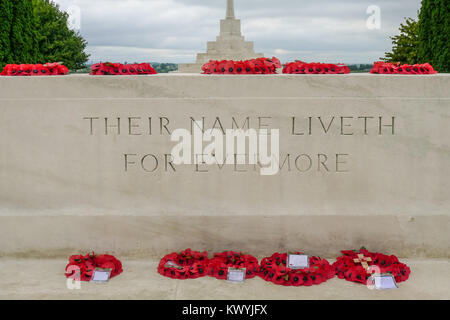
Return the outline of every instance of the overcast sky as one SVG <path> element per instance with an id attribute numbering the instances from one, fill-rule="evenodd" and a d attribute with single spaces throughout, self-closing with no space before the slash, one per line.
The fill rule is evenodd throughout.
<path id="1" fill-rule="evenodd" d="M 236 17 L 242 20 L 242 31 L 247 40 L 254 41 L 256 52 L 262 52 L 267 56 L 278 56 L 283 62 L 298 59 L 306 61 L 357 63 L 370 63 L 376 60 L 392 47 L 389 36 L 398 33 L 398 27 L 405 17 L 416 17 L 422 0 L 270 0 L 235 0 Z M 93 61 L 141 62 L 147 61 L 158 62 L 194 62 L 196 53 L 206 51 L 206 41 L 214 41 L 219 32 L 219 20 L 225 17 L 226 0 L 55 0 L 65 11 L 71 6 L 79 6 L 81 13 L 81 33 L 89 43 L 88 50 Z M 366 12 L 369 5 L 378 5 L 381 10 L 381 30 L 369 30 L 365 24 L 369 16 Z"/>

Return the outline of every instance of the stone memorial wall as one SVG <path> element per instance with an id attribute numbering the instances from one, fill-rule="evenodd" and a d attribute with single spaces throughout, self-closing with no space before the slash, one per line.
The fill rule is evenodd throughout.
<path id="1" fill-rule="evenodd" d="M 382 76 L 368 75 L 302 76 L 210 76 L 178 74 L 136 77 L 94 77 L 73 75 L 65 77 L 0 78 L 0 255 L 66 255 L 82 249 L 133 255 L 158 255 L 188 247 L 199 250 L 219 251 L 236 248 L 254 253 L 306 249 L 323 256 L 337 256 L 340 249 L 365 247 L 407 256 L 450 257 L 450 181 L 450 76 Z M 204 130 L 215 129 L 225 132 L 229 129 L 279 130 L 279 162 L 271 175 L 262 175 L 260 164 L 210 165 L 201 162 L 190 165 L 176 165 L 171 154 L 174 145 L 171 136 L 177 129 L 196 130 L 201 122 Z"/>

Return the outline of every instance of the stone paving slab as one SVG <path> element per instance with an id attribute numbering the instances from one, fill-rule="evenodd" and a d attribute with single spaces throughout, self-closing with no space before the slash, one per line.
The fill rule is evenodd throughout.
<path id="1" fill-rule="evenodd" d="M 412 274 L 410 280 L 399 285 L 400 289 L 387 291 L 368 290 L 366 287 L 335 278 L 319 286 L 294 288 L 277 286 L 257 278 L 248 281 L 244 284 L 232 284 L 209 277 L 193 280 L 180 281 L 168 279 L 161 276 L 156 272 L 158 261 L 154 259 L 146 260 L 127 260 L 122 258 L 124 266 L 124 273 L 107 284 L 99 284 L 83 283 L 81 290 L 67 290 L 64 274 L 65 260 L 49 259 L 19 259 L 1 258 L 0 263 L 0 268 L 2 272 L 0 279 L 0 299 L 6 300 L 29 299 L 57 300 L 84 299 L 88 300 L 95 299 L 108 300 L 123 299 L 142 300 L 250 300 L 254 299 L 269 300 L 308 300 L 329 299 L 333 300 L 362 299 L 376 300 L 445 299 L 450 299 L 450 260 L 402 260 L 412 268 Z"/>

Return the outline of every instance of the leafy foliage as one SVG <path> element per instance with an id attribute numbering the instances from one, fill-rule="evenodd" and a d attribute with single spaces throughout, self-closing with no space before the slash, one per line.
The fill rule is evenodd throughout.
<path id="1" fill-rule="evenodd" d="M 37 38 L 41 62 L 61 62 L 71 70 L 75 70 L 84 68 L 89 57 L 85 52 L 87 43 L 78 32 L 69 29 L 68 24 L 68 14 L 60 10 L 58 5 L 49 0 L 33 0 L 34 12 L 36 19 L 36 28 L 38 36 Z"/>
<path id="2" fill-rule="evenodd" d="M 35 63 L 39 58 L 39 53 L 37 43 L 37 35 L 35 29 L 35 18 L 33 14 L 32 0 L 24 0 L 20 1 L 10 0 L 0 0 L 0 56 L 0 65 L 2 66 L 7 63 Z"/>
<path id="3" fill-rule="evenodd" d="M 12 26 L 13 10 L 13 5 L 12 1 L 8 0 L 0 0 L 0 61 L 0 67 L 12 60 L 11 45 L 10 39 Z"/>
<path id="4" fill-rule="evenodd" d="M 450 0 L 422 0 L 422 5 L 419 15 L 418 40 L 419 38 L 418 57 L 421 62 L 429 62 L 440 72 L 450 72 Z"/>
<path id="5" fill-rule="evenodd" d="M 154 69 L 159 73 L 167 73 L 178 70 L 178 66 L 177 64 L 169 63 L 151 63 Z"/>
<path id="6" fill-rule="evenodd" d="M 405 22 L 401 24 L 399 30 L 401 34 L 391 37 L 393 45 L 392 52 L 385 53 L 385 58 L 382 58 L 383 61 L 390 62 L 399 62 L 403 64 L 414 64 L 419 63 L 418 53 L 419 39 L 419 23 L 411 18 L 405 18 Z"/>

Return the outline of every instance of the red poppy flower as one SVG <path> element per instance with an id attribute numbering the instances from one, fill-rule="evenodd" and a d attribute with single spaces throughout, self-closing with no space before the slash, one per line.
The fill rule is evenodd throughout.
<path id="1" fill-rule="evenodd" d="M 343 64 L 338 64 L 337 66 L 338 72 L 336 73 L 343 74 L 348 74 L 350 73 L 350 69 L 347 65 Z"/>
<path id="2" fill-rule="evenodd" d="M 424 63 L 426 64 L 419 65 L 419 67 L 424 69 L 424 74 L 435 74 L 439 73 L 428 63 Z"/>
<path id="3" fill-rule="evenodd" d="M 69 71 L 69 70 L 66 66 L 62 65 L 60 65 L 56 68 L 58 68 L 58 71 L 59 75 L 64 75 L 68 73 Z"/>
<path id="4" fill-rule="evenodd" d="M 246 70 L 246 66 L 244 62 L 240 61 L 236 61 L 238 62 L 235 62 L 235 73 L 238 74 L 248 74 Z"/>
<path id="5" fill-rule="evenodd" d="M 273 63 L 275 68 L 281 68 L 282 66 L 281 62 L 278 58 L 274 57 L 273 57 L 270 59 L 268 60 Z"/>
<path id="6" fill-rule="evenodd" d="M 263 74 L 265 71 L 265 67 L 263 63 L 260 59 L 256 59 L 254 60 L 253 61 L 253 73 L 256 74 Z"/>
<path id="7" fill-rule="evenodd" d="M 288 63 L 290 64 L 286 64 L 283 69 L 283 72 L 284 74 L 289 73 L 294 73 L 294 69 L 293 71 L 294 68 L 293 63 Z"/>
<path id="8" fill-rule="evenodd" d="M 223 68 L 222 71 L 224 70 L 223 74 L 234 74 L 235 72 L 235 65 L 233 61 L 227 61 L 223 63 L 222 68 Z"/>
<path id="9" fill-rule="evenodd" d="M 15 76 L 17 73 L 17 65 L 11 64 L 9 64 L 5 66 L 1 74 L 3 76 Z"/>
<path id="10" fill-rule="evenodd" d="M 314 64 L 308 64 L 306 65 L 305 66 L 305 74 L 315 74 L 316 72 L 316 70 Z"/>
<path id="11" fill-rule="evenodd" d="M 255 66 L 256 68 L 255 61 L 253 60 L 249 60 L 244 62 L 246 66 L 246 70 L 247 74 L 255 74 Z"/>
<path id="12" fill-rule="evenodd" d="M 61 75 L 63 70 L 61 69 L 60 68 L 60 64 L 58 63 L 46 63 L 44 66 L 49 74 L 50 75 Z M 66 74 L 68 72 L 68 68 L 67 70 Z"/>
<path id="13" fill-rule="evenodd" d="M 100 255 L 94 257 L 94 263 L 97 267 L 105 269 L 112 269 L 111 276 L 112 277 L 113 277 L 123 272 L 122 265 L 122 263 L 112 255 Z"/>
<path id="14" fill-rule="evenodd" d="M 90 75 L 98 75 L 100 71 L 101 68 L 101 64 L 99 63 L 95 64 L 94 64 L 91 66 Z"/>
<path id="15" fill-rule="evenodd" d="M 204 74 L 212 74 L 214 69 L 214 62 L 212 61 L 210 61 L 206 63 L 202 66 L 202 70 Z"/>

